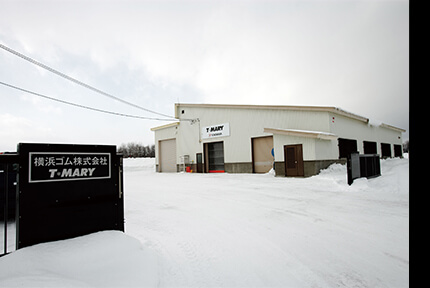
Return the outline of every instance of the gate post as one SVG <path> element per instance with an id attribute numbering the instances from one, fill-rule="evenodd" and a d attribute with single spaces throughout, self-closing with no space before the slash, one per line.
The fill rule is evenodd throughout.
<path id="1" fill-rule="evenodd" d="M 9 166 L 18 163 L 18 155 L 15 153 L 11 153 L 7 154 L 0 154 L 0 167 L 5 167 L 2 168 L 0 177 L 3 177 L 4 184 L 0 188 L 4 189 L 4 193 L 0 196 L 3 196 L 4 203 L 0 203 L 3 207 L 4 211 L 3 215 L 0 216 L 4 218 L 4 237 L 3 241 L 4 241 L 3 253 L 0 253 L 0 257 L 8 253 L 7 249 L 8 245 L 8 223 L 10 210 L 9 203 L 11 199 L 9 197 L 12 195 L 9 195 L 10 191 L 9 187 L 11 184 L 9 180 L 10 173 Z M 13 197 L 16 198 L 16 189 Z M 12 208 L 15 209 L 15 207 Z"/>

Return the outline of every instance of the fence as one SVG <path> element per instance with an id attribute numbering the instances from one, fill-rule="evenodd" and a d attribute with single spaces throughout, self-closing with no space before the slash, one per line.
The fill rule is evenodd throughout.
<path id="1" fill-rule="evenodd" d="M 363 177 L 370 178 L 377 177 L 381 175 L 380 162 L 380 158 L 378 154 L 360 154 L 356 153 L 351 153 L 347 158 L 347 177 L 348 185 L 351 185 L 355 179 Z"/>
<path id="2" fill-rule="evenodd" d="M 18 156 L 17 154 L 1 154 L 0 157 L 0 233 L 3 234 L 0 241 L 2 240 L 3 244 L 0 250 L 0 256 L 12 251 L 15 250 L 15 217 L 16 209 L 15 211 L 17 184 Z"/>

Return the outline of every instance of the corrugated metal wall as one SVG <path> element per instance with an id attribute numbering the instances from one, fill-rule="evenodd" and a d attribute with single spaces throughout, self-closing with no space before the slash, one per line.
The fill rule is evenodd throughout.
<path id="1" fill-rule="evenodd" d="M 190 155 L 190 160 L 195 161 L 195 153 L 202 152 L 203 147 L 202 143 L 220 141 L 224 141 L 225 163 L 246 162 L 252 162 L 251 138 L 267 136 L 270 134 L 264 133 L 264 128 L 286 128 L 329 132 L 329 123 L 328 112 L 308 111 L 246 109 L 224 108 L 213 108 L 191 107 L 184 106 L 179 108 L 181 110 L 179 116 L 188 119 L 200 118 L 200 125 L 187 123 L 186 121 L 180 123 L 180 143 L 178 143 L 178 153 L 186 155 Z M 222 123 L 230 123 L 230 136 L 205 140 L 199 143 L 198 139 L 201 127 L 215 125 Z"/>

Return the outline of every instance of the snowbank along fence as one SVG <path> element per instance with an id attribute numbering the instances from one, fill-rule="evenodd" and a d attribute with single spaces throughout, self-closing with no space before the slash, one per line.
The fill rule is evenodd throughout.
<path id="1" fill-rule="evenodd" d="M 15 245 L 16 249 L 44 242 L 66 239 L 104 230 L 117 230 L 124 231 L 123 171 L 122 166 L 122 155 L 116 153 L 116 146 L 101 145 L 41 144 L 19 143 L 17 154 L 0 155 L 1 171 L 1 204 L 3 211 L 0 222 L 4 228 L 4 241 L 3 254 L 8 253 L 8 222 L 15 221 Z"/>

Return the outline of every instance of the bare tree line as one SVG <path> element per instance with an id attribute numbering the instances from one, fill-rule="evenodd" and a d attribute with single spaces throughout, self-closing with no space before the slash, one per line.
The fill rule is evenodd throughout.
<path id="1" fill-rule="evenodd" d="M 132 142 L 128 143 L 124 143 L 119 146 L 117 150 L 118 153 L 122 153 L 124 158 L 135 157 L 155 157 L 155 145 L 144 145 L 141 143 Z"/>

